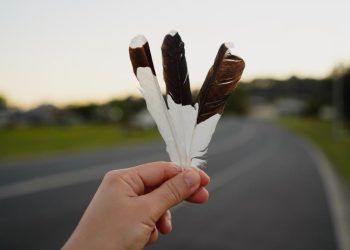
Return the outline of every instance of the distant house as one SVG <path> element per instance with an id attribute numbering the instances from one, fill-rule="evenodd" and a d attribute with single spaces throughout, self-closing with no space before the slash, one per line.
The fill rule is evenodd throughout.
<path id="1" fill-rule="evenodd" d="M 20 110 L 13 108 L 6 108 L 4 107 L 0 109 L 0 128 L 6 127 L 17 123 L 20 119 L 21 121 L 22 114 Z"/>
<path id="2" fill-rule="evenodd" d="M 58 124 L 62 125 L 77 124 L 81 123 L 82 121 L 81 117 L 70 110 L 68 109 L 60 109 L 52 105 L 41 105 L 29 111 L 28 111 L 23 114 L 23 119 L 22 123 L 31 124 L 38 124 L 49 125 Z"/>
<path id="3" fill-rule="evenodd" d="M 277 101 L 276 104 L 277 111 L 279 115 L 301 115 L 305 107 L 305 102 L 301 100 L 297 99 L 289 98 L 282 98 Z"/>
<path id="4" fill-rule="evenodd" d="M 7 126 L 9 123 L 9 113 L 10 111 L 8 109 L 4 108 L 2 109 L 0 109 L 0 128 L 3 127 Z"/>
<path id="5" fill-rule="evenodd" d="M 144 109 L 134 115 L 131 122 L 131 125 L 144 129 L 147 129 L 155 127 L 156 124 L 155 123 L 153 119 L 149 113 L 147 109 Z"/>
<path id="6" fill-rule="evenodd" d="M 58 108 L 52 105 L 42 105 L 30 110 L 25 113 L 25 119 L 28 123 L 33 124 L 55 124 L 56 122 L 56 113 L 58 112 Z"/>
<path id="7" fill-rule="evenodd" d="M 278 115 L 276 106 L 267 98 L 263 96 L 256 95 L 252 95 L 249 99 L 250 105 L 250 116 L 260 119 L 272 119 L 274 118 Z"/>

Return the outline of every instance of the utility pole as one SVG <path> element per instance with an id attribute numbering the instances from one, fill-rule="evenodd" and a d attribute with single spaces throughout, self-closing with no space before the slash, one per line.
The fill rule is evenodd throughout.
<path id="1" fill-rule="evenodd" d="M 343 113 L 344 109 L 343 84 L 343 75 L 344 71 L 342 65 L 339 65 L 335 70 L 333 74 L 332 89 L 332 136 L 334 140 L 339 140 L 340 137 L 341 139 L 343 128 Z"/>

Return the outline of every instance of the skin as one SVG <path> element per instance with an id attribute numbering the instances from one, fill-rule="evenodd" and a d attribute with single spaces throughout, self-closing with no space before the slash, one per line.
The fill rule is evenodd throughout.
<path id="1" fill-rule="evenodd" d="M 201 170 L 194 168 L 183 169 L 168 162 L 153 162 L 126 169 L 116 170 L 111 171 L 106 174 L 91 202 L 86 210 L 77 227 L 67 242 L 62 248 L 66 250 L 75 249 L 99 249 L 103 250 L 116 249 L 142 249 L 147 245 L 155 242 L 158 237 L 158 233 L 167 234 L 172 231 L 171 214 L 169 209 L 185 200 L 194 203 L 204 203 L 208 200 L 209 194 L 205 187 L 209 183 L 210 179 L 208 175 Z"/>

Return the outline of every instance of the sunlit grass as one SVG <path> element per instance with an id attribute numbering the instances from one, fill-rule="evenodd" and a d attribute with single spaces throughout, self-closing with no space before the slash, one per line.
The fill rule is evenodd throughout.
<path id="1" fill-rule="evenodd" d="M 282 125 L 297 133 L 298 133 L 308 138 L 320 148 L 322 149 L 329 159 L 337 168 L 340 174 L 350 183 L 350 135 L 349 131 L 345 129 L 341 129 L 335 132 L 337 136 L 334 136 L 334 131 L 332 131 L 332 125 L 330 122 L 317 120 L 317 119 L 290 117 L 279 118 L 278 122 Z"/>
<path id="2" fill-rule="evenodd" d="M 10 129 L 0 131 L 0 159 L 12 159 L 25 156 L 42 155 L 52 153 L 57 153 L 87 149 L 108 147 L 145 141 L 158 138 L 158 133 L 156 129 L 146 130 L 127 129 L 116 125 L 110 125 L 94 124 L 91 125 L 57 126 L 31 127 Z"/>

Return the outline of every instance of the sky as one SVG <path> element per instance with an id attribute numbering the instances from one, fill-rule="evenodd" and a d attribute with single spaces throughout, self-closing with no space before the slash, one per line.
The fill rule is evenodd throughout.
<path id="1" fill-rule="evenodd" d="M 350 65 L 350 33 L 348 28 L 350 21 L 350 0 L 265 0 L 225 1 L 221 0 L 209 1 L 167 1 L 161 0 L 135 1 L 51 0 L 1 0 L 0 5 L 0 94 L 6 97 L 11 104 L 24 108 L 29 108 L 42 103 L 53 103 L 57 105 L 64 105 L 69 103 L 98 102 L 137 93 L 137 80 L 133 74 L 128 52 L 129 41 L 136 35 L 141 34 L 145 35 L 149 42 L 157 74 L 163 89 L 161 52 L 160 47 L 164 36 L 171 30 L 177 30 L 185 43 L 187 61 L 192 88 L 199 88 L 212 64 L 219 47 L 223 42 L 232 41 L 247 64 L 242 80 L 265 77 L 286 78 L 295 75 L 302 77 L 325 77 L 339 63 Z"/>

